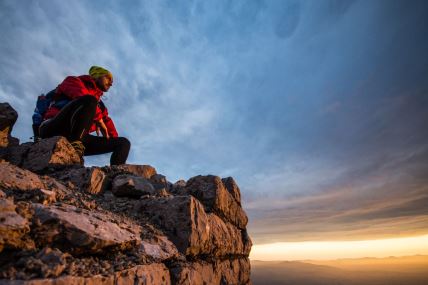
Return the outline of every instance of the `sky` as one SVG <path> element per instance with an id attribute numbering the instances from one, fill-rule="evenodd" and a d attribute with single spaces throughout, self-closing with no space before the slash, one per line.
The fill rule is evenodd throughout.
<path id="1" fill-rule="evenodd" d="M 243 1 L 111 1 L 18 1 L 0 0 L 0 102 L 9 102 L 20 114 L 12 134 L 25 143 L 31 135 L 31 117 L 37 95 L 54 89 L 66 76 L 86 74 L 91 65 L 103 66 L 113 73 L 114 85 L 103 98 L 120 134 L 132 142 L 128 163 L 152 165 L 171 181 L 209 174 L 234 177 L 241 189 L 244 208 L 249 216 L 249 232 L 256 246 L 275 243 L 317 241 L 351 241 L 424 236 L 428 233 L 428 52 L 428 1 L 369 0 Z M 86 158 L 86 165 L 108 165 L 109 155 Z"/>

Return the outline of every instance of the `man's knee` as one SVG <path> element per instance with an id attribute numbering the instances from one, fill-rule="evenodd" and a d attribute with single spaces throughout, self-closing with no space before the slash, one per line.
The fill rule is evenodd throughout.
<path id="1" fill-rule="evenodd" d="M 125 149 L 129 150 L 131 146 L 131 144 L 129 140 L 127 138 L 123 137 L 118 137 L 119 143 L 120 146 Z"/>
<path id="2" fill-rule="evenodd" d="M 86 96 L 82 96 L 76 99 L 77 100 L 82 104 L 86 106 L 95 107 L 98 103 L 98 101 L 96 97 L 89 95 L 84 95 Z"/>

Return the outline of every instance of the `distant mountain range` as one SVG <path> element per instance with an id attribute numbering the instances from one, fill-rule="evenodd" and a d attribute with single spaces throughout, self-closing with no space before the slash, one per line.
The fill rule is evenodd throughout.
<path id="1" fill-rule="evenodd" d="M 252 270 L 251 275 L 251 279 L 254 285 L 316 285 L 327 285 L 338 284 L 355 285 L 359 284 L 363 285 L 419 285 L 428 284 L 428 256 L 422 255 L 415 256 L 376 258 L 344 259 L 323 261 L 315 260 L 293 261 L 251 261 Z"/>

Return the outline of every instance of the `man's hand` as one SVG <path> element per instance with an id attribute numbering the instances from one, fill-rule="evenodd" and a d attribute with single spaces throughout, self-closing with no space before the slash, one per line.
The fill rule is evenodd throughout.
<path id="1" fill-rule="evenodd" d="M 101 131 L 102 135 L 108 139 L 109 139 L 109 136 L 107 128 L 105 124 L 102 119 L 98 121 L 96 121 L 96 126 L 97 124 L 96 131 L 98 137 Z"/>

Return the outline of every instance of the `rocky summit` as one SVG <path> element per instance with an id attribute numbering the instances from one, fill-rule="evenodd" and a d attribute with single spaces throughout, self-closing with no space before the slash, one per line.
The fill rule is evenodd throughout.
<path id="1" fill-rule="evenodd" d="M 96 167 L 85 167 L 69 142 L 64 137 L 55 137 L 32 143 L 21 143 L 10 134 L 19 114 L 7 103 L 0 103 L 0 284 L 113 284 L 250 284 L 250 263 L 248 257 L 252 245 L 246 229 L 248 218 L 241 205 L 241 193 L 233 177 L 221 178 L 213 175 L 193 177 L 187 181 L 181 180 L 171 184 L 164 175 L 157 173 L 154 167 L 147 165 L 127 165 Z"/>

